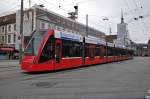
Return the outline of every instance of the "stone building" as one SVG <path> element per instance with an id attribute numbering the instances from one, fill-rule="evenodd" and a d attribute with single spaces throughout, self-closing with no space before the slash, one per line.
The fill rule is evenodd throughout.
<path id="1" fill-rule="evenodd" d="M 24 38 L 29 37 L 32 32 L 32 31 L 40 29 L 47 29 L 49 28 L 58 30 L 63 31 L 65 31 L 71 33 L 79 34 L 85 36 L 86 36 L 86 25 L 80 23 L 74 20 L 70 19 L 58 14 L 51 11 L 49 11 L 46 9 L 37 5 L 34 5 L 34 6 L 30 8 L 25 10 L 24 12 L 24 16 L 23 25 L 24 25 L 23 32 Z M 17 12 L 8 15 L 2 16 L 0 16 L 0 44 L 5 44 L 13 46 L 17 49 L 19 49 L 19 43 L 20 43 L 18 39 L 20 36 L 20 11 L 15 11 Z M 93 28 L 89 27 L 88 28 L 88 34 L 92 36 L 98 37 L 104 39 L 105 39 L 105 34 L 102 32 Z"/>
<path id="2" fill-rule="evenodd" d="M 150 56 L 150 41 L 149 39 L 148 43 L 141 43 L 135 44 L 136 48 L 136 55 L 139 56 Z"/>
<path id="3" fill-rule="evenodd" d="M 128 47 L 129 46 L 131 42 L 129 41 L 131 41 L 129 37 L 127 26 L 127 23 L 124 22 L 123 12 L 121 15 L 121 23 L 117 24 L 117 41 L 116 39 L 114 43 L 117 45 L 121 45 L 125 47 Z"/>
<path id="4" fill-rule="evenodd" d="M 0 19 L 0 44 L 3 45 L 3 44 L 7 44 L 11 46 L 15 46 L 16 40 L 16 14 L 14 13 L 12 14 L 10 14 L 5 16 L 1 16 Z"/>

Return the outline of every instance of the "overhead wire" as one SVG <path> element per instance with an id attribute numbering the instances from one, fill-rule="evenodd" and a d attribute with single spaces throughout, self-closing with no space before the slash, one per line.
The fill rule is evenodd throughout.
<path id="1" fill-rule="evenodd" d="M 46 3 L 50 4 L 54 7 L 51 8 L 57 8 L 67 12 L 71 12 L 70 11 L 63 8 L 58 5 L 52 3 L 46 0 L 41 0 L 44 1 Z"/>
<path id="2" fill-rule="evenodd" d="M 134 22 L 134 18 L 135 18 L 133 10 L 130 9 L 129 5 L 127 0 L 123 0 L 128 10 L 131 14 L 130 14 L 132 18 L 130 20 L 129 19 L 127 23 L 130 24 L 128 23 Z M 136 25 L 136 27 L 137 27 L 137 26 Z M 128 34 L 129 34 L 129 33 L 128 32 Z"/>
<path id="3" fill-rule="evenodd" d="M 146 23 L 143 21 L 143 18 L 144 18 L 143 15 L 142 15 L 143 18 L 141 18 L 142 20 L 139 20 L 142 23 L 140 24 L 143 27 L 143 32 L 146 32 Z M 137 13 L 139 17 L 138 18 L 140 19 L 141 13 L 139 11 L 142 11 L 138 9 L 136 12 L 137 12 Z M 138 8 L 137 4 L 135 0 L 133 0 L 134 5 L 135 4 L 136 8 Z M 142 9 L 142 8 L 139 8 Z M 146 35 L 145 36 L 146 36 Z"/>
<path id="4" fill-rule="evenodd" d="M 137 18 L 133 16 L 135 12 L 139 12 L 139 8 L 135 0 L 133 0 L 133 2 L 136 8 L 136 10 L 132 11 L 131 12 L 131 13 L 133 17 L 133 18 Z M 143 25 L 141 24 L 136 25 L 138 29 L 139 25 L 142 31 L 143 32 L 145 32 L 145 24 L 144 26 L 145 23 L 143 21 Z M 128 9 L 130 9 L 130 8 L 126 0 L 125 1 L 125 3 Z M 129 22 L 127 23 L 135 22 L 135 20 L 129 20 Z M 142 35 L 145 37 L 147 35 Z M 140 7 L 141 10 L 143 7 Z M 140 14 L 139 13 L 139 15 L 140 15 Z M 139 20 L 139 17 L 138 18 Z M 139 21 L 138 20 L 138 22 L 139 22 Z M 141 22 L 142 24 L 142 21 Z M 144 34 L 145 33 L 143 33 L 143 34 Z"/>
<path id="5" fill-rule="evenodd" d="M 88 23 L 96 24 L 95 23 L 99 25 L 98 26 L 102 27 L 100 28 L 103 29 L 107 31 L 110 29 L 108 28 L 110 27 L 106 27 L 102 25 L 100 25 L 100 21 L 98 24 L 98 22 L 98 21 L 95 21 L 88 19 L 90 21 Z M 92 26 L 91 24 L 88 26 L 95 28 L 93 29 L 97 29 L 101 31 L 99 27 L 98 27 Z M 84 19 L 85 21 L 85 17 L 78 16 L 78 18 Z M 85 25 L 86 25 L 86 24 L 85 23 Z M 109 32 L 107 32 L 107 33 L 108 33 Z"/>
<path id="6" fill-rule="evenodd" d="M 95 0 L 89 0 L 91 1 L 87 0 L 83 0 L 78 2 L 72 3 L 70 3 L 62 5 L 60 6 L 71 6 L 76 4 L 80 4 L 84 3 L 93 2 Z"/>

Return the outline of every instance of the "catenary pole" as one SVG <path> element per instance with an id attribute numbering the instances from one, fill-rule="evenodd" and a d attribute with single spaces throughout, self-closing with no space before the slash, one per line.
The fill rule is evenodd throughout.
<path id="1" fill-rule="evenodd" d="M 23 41 L 23 15 L 24 17 L 23 10 L 23 0 L 21 0 L 21 4 L 20 17 L 20 58 L 19 62 L 21 63 L 23 52 L 23 47 L 22 49 Z"/>

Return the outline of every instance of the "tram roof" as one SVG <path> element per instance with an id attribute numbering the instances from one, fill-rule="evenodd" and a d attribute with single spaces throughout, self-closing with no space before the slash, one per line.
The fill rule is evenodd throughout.
<path id="1" fill-rule="evenodd" d="M 67 40 L 75 41 L 79 42 L 83 42 L 83 36 L 82 36 L 78 34 L 72 33 L 61 31 L 55 30 L 55 38 L 59 38 Z M 102 39 L 91 36 L 87 36 L 89 37 L 85 37 L 85 42 L 88 43 L 102 45 L 106 45 L 106 41 Z"/>

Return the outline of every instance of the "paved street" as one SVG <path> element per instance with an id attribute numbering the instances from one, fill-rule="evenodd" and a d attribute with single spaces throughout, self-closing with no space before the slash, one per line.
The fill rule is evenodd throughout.
<path id="1" fill-rule="evenodd" d="M 132 60 L 125 61 L 112 63 L 108 64 L 97 65 L 88 67 L 75 69 L 56 72 L 37 74 L 28 74 L 21 71 L 18 65 L 18 62 L 14 60 L 15 61 L 0 61 L 0 99 L 144 99 L 145 96 L 150 88 L 150 57 L 137 57 Z"/>

